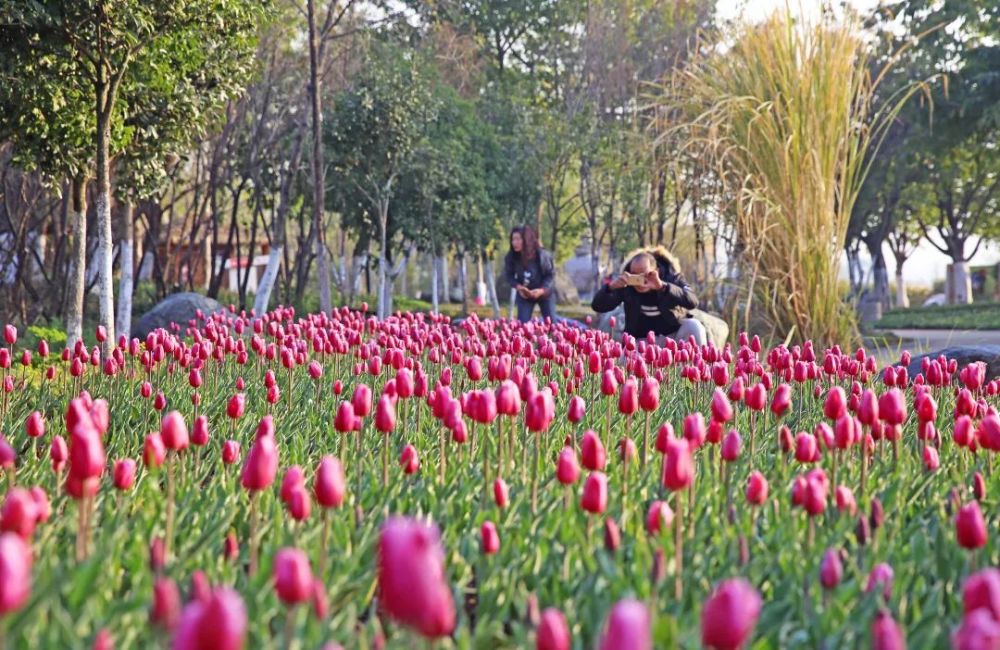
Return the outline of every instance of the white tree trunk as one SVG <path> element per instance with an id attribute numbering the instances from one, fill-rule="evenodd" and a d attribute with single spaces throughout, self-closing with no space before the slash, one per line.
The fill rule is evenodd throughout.
<path id="1" fill-rule="evenodd" d="M 431 290 L 432 313 L 437 314 L 439 313 L 439 258 L 435 257 L 432 257 Z"/>
<path id="2" fill-rule="evenodd" d="M 495 276 L 492 259 L 487 259 L 485 266 L 485 280 L 487 287 L 488 297 L 493 310 L 494 318 L 500 319 L 501 315 L 501 309 L 497 293 L 496 286 Z"/>
<path id="3" fill-rule="evenodd" d="M 113 271 L 113 244 L 110 207 L 110 192 L 98 191 L 96 199 L 96 216 L 98 231 L 98 246 L 97 251 L 98 273 L 99 307 L 99 322 L 106 328 L 108 338 L 105 342 L 103 353 L 108 354 L 115 337 Z"/>
<path id="4" fill-rule="evenodd" d="M 254 304 L 254 310 L 257 317 L 261 316 L 267 312 L 271 293 L 276 281 L 281 262 L 283 249 L 280 247 L 273 247 L 270 251 L 266 268 L 256 292 Z"/>
<path id="5" fill-rule="evenodd" d="M 896 304 L 897 308 L 905 309 L 910 306 L 906 289 L 904 277 L 901 265 L 898 264 L 896 274 Z"/>
<path id="6" fill-rule="evenodd" d="M 382 201 L 380 207 L 380 235 L 378 293 L 378 304 L 377 317 L 381 320 L 387 316 L 387 270 L 386 266 L 388 262 L 387 253 L 387 213 L 388 207 L 385 201 Z"/>
<path id="7" fill-rule="evenodd" d="M 132 311 L 132 300 L 134 284 L 134 232 L 131 202 L 125 201 L 122 205 L 122 212 L 121 217 L 124 228 L 124 235 L 121 242 L 120 257 L 120 280 L 118 302 L 118 308 L 116 316 L 116 329 L 119 336 L 123 335 L 128 339 L 130 334 Z"/>
<path id="8" fill-rule="evenodd" d="M 71 350 L 75 345 L 76 341 L 82 339 L 82 323 L 85 289 L 87 224 L 86 215 L 86 184 L 83 179 L 72 181 L 69 221 L 72 234 L 68 281 L 69 287 L 67 295 L 66 313 L 67 345 Z"/>
<path id="9" fill-rule="evenodd" d="M 954 304 L 970 304 L 972 300 L 971 277 L 969 273 L 967 262 L 954 262 L 952 265 L 953 298 Z"/>
<path id="10" fill-rule="evenodd" d="M 441 264 L 441 274 L 442 290 L 444 298 L 444 302 L 451 302 L 451 292 L 449 266 L 447 255 L 440 256 Z"/>

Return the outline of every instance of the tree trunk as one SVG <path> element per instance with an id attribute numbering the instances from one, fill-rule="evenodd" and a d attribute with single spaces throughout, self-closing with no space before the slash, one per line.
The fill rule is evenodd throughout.
<path id="1" fill-rule="evenodd" d="M 874 295 L 882 305 L 884 310 L 889 309 L 889 289 L 888 274 L 885 259 L 880 241 L 877 245 L 869 244 L 868 246 L 870 255 L 872 260 L 873 290 Z"/>
<path id="2" fill-rule="evenodd" d="M 380 244 L 379 256 L 378 297 L 378 306 L 377 317 L 381 320 L 387 316 L 386 290 L 387 270 L 388 259 L 387 250 L 387 235 L 388 201 L 382 198 L 379 202 Z"/>
<path id="3" fill-rule="evenodd" d="M 897 262 L 896 275 L 896 307 L 903 309 L 910 307 L 904 279 L 902 263 Z"/>
<path id="4" fill-rule="evenodd" d="M 444 302 L 449 303 L 451 302 L 451 292 L 449 267 L 447 254 L 440 256 L 441 268 L 441 274 L 442 290 L 444 298 Z"/>
<path id="5" fill-rule="evenodd" d="M 501 318 L 502 314 L 496 288 L 496 284 L 492 258 L 487 257 L 485 267 L 486 280 L 488 296 L 493 312 L 493 316 L 497 319 Z"/>
<path id="6" fill-rule="evenodd" d="M 126 200 L 121 204 L 121 220 L 123 228 L 123 235 L 121 243 L 120 264 L 120 281 L 118 301 L 118 310 L 116 316 L 116 329 L 120 337 L 124 335 L 127 339 L 130 335 L 134 281 L 134 227 L 132 205 L 130 201 Z"/>
<path id="7" fill-rule="evenodd" d="M 463 252 L 460 257 L 459 278 L 460 278 L 461 298 L 462 310 L 463 314 L 468 315 L 470 312 L 470 306 L 469 297 L 470 293 L 468 285 L 468 280 L 467 261 L 466 254 Z"/>
<path id="8" fill-rule="evenodd" d="M 85 278 L 87 259 L 86 181 L 82 178 L 73 178 L 71 184 L 71 203 L 69 217 L 69 225 L 71 233 L 71 250 L 69 260 L 68 288 L 65 319 L 67 331 L 67 345 L 71 350 L 75 345 L 76 341 L 82 339 L 82 325 L 85 291 Z"/>
<path id="9" fill-rule="evenodd" d="M 102 356 L 108 356 L 115 342 L 114 297 L 112 268 L 113 258 L 112 250 L 113 244 L 111 216 L 110 159 L 110 140 L 111 114 L 109 110 L 102 111 L 99 107 L 98 114 L 96 169 L 96 223 L 98 231 L 98 248 L 97 253 L 98 267 L 99 323 L 107 329 L 107 338 L 102 347 Z M 107 98 L 99 98 L 99 106 L 106 102 Z"/>
<path id="10" fill-rule="evenodd" d="M 316 230 L 317 262 L 319 278 L 320 308 L 322 312 L 329 314 L 332 308 L 329 261 L 325 243 L 325 237 L 323 225 L 323 213 L 325 205 L 325 187 L 322 145 L 322 121 L 319 64 L 319 47 L 316 28 L 315 7 L 315 0 L 307 0 L 310 65 L 310 78 L 309 91 L 311 103 L 313 148 L 312 155 L 313 204 L 313 226 Z"/>
<path id="11" fill-rule="evenodd" d="M 972 303 L 971 277 L 969 273 L 967 261 L 955 261 L 952 265 L 952 288 L 953 304 L 968 304 Z"/>
<path id="12" fill-rule="evenodd" d="M 439 258 L 435 256 L 432 256 L 431 292 L 432 314 L 439 314 Z"/>

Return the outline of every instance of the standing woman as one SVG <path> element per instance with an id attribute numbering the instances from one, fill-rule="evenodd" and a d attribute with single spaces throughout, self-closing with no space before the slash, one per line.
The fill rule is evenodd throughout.
<path id="1" fill-rule="evenodd" d="M 516 292 L 517 319 L 524 324 L 531 319 L 535 305 L 539 306 L 542 318 L 555 318 L 554 272 L 554 262 L 551 254 L 540 246 L 536 232 L 528 225 L 514 227 L 510 234 L 510 249 L 505 257 L 504 266 L 505 277 Z"/>

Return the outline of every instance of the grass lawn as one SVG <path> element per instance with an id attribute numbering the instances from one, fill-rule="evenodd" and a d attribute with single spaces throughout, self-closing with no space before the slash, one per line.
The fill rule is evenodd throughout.
<path id="1" fill-rule="evenodd" d="M 1000 303 L 989 302 L 966 305 L 951 305 L 891 310 L 872 326 L 878 329 L 956 329 L 989 330 L 1000 329 Z"/>

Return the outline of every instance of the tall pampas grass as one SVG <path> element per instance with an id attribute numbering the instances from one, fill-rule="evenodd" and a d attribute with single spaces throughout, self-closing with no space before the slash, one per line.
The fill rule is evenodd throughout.
<path id="1" fill-rule="evenodd" d="M 671 123 L 656 129 L 668 141 L 701 157 L 717 178 L 716 210 L 735 235 L 742 281 L 734 317 L 741 327 L 769 328 L 773 338 L 812 339 L 829 343 L 851 343 L 859 336 L 853 307 L 845 301 L 838 283 L 839 262 L 851 211 L 873 156 L 904 101 L 918 88 L 918 84 L 876 101 L 877 90 L 887 68 L 875 71 L 857 17 L 794 20 L 788 11 L 779 11 L 761 24 L 736 27 L 727 49 L 708 50 L 678 72 L 658 98 L 658 115 L 669 117 Z"/>

